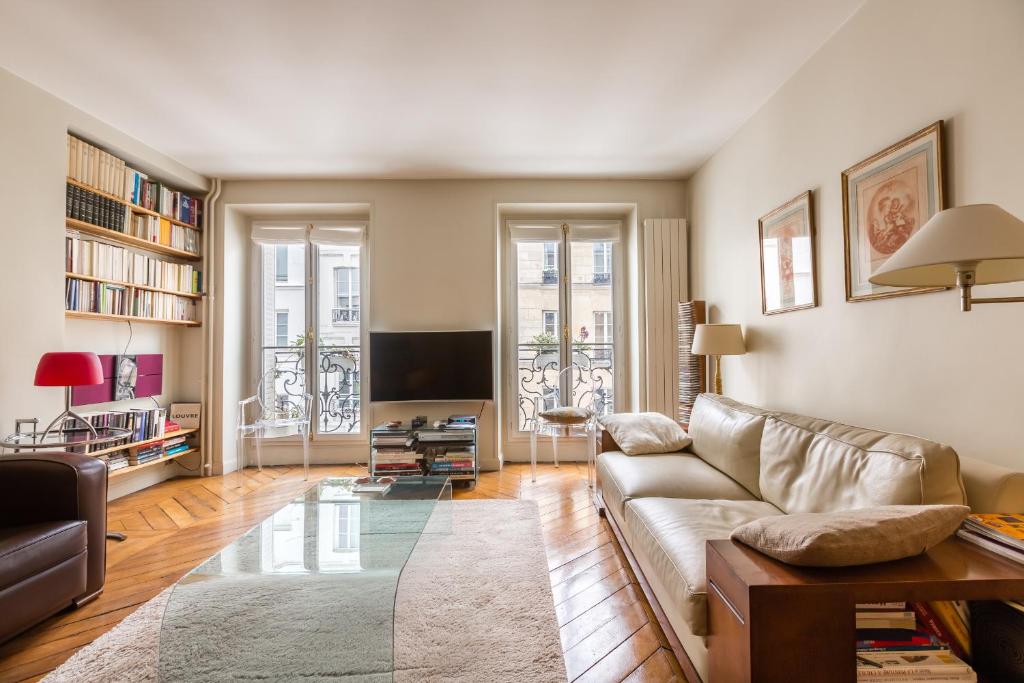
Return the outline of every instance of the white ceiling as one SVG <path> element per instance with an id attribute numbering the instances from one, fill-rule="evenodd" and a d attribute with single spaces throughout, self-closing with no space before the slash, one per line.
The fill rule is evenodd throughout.
<path id="1" fill-rule="evenodd" d="M 687 177 L 714 151 L 858 8 L 859 0 L 137 0 L 0 0 L 0 65 L 203 174 L 225 177 Z"/>

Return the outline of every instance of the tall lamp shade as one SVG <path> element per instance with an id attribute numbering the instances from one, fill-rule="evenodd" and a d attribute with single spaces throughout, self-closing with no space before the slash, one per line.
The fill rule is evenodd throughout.
<path id="1" fill-rule="evenodd" d="M 44 437 L 54 430 L 63 428 L 66 421 L 80 422 L 95 436 L 95 428 L 80 415 L 71 410 L 71 387 L 76 386 L 103 384 L 104 379 L 101 365 L 97 354 L 88 352 L 52 352 L 43 354 L 37 365 L 34 382 L 35 386 L 65 386 L 65 410 L 51 422 L 44 432 Z"/>
<path id="2" fill-rule="evenodd" d="M 695 328 L 693 341 L 691 347 L 691 354 L 698 355 L 713 356 L 715 360 L 715 393 L 722 394 L 722 375 L 720 361 L 720 355 L 743 355 L 746 351 L 741 325 L 735 324 L 698 324 Z"/>
<path id="3" fill-rule="evenodd" d="M 1024 280 L 1024 222 L 994 204 L 977 204 L 957 207 L 938 212 L 877 270 L 868 279 L 874 284 L 894 286 L 958 286 L 961 290 L 962 311 L 970 311 L 972 304 L 1024 301 L 1024 297 L 973 298 L 971 289 L 974 285 L 1004 283 Z"/>

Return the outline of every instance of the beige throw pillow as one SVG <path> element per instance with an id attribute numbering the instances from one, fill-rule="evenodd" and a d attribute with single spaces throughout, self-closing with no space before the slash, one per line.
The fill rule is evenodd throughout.
<path id="1" fill-rule="evenodd" d="M 637 413 L 638 414 L 625 413 L 602 416 L 599 421 L 627 456 L 667 453 L 679 451 L 690 445 L 693 441 L 677 422 L 662 414 L 653 412 Z"/>
<path id="2" fill-rule="evenodd" d="M 730 537 L 785 563 L 803 566 L 853 566 L 894 560 L 920 554 L 952 535 L 970 512 L 969 507 L 957 505 L 892 505 L 826 513 L 803 513 L 767 517 L 744 524 L 733 531 Z"/>
<path id="3" fill-rule="evenodd" d="M 593 414 L 591 410 L 575 407 L 560 407 L 540 412 L 539 416 L 548 421 L 560 424 L 584 424 Z"/>

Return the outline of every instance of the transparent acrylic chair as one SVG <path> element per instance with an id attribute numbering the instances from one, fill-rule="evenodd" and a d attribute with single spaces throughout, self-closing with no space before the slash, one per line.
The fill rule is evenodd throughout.
<path id="1" fill-rule="evenodd" d="M 294 372 L 275 368 L 264 374 L 258 385 L 256 394 L 239 402 L 236 440 L 240 474 L 246 465 L 246 437 L 255 441 L 256 461 L 258 469 L 262 471 L 262 442 L 264 438 L 277 438 L 289 436 L 296 431 L 302 439 L 304 478 L 308 480 L 309 468 L 309 436 L 311 421 L 312 396 L 304 391 L 304 386 L 300 375 Z M 245 479 L 240 477 L 240 487 Z"/>
<path id="2" fill-rule="evenodd" d="M 544 410 L 544 396 L 534 396 L 534 424 L 530 434 L 531 470 L 531 480 L 536 483 L 537 459 L 537 435 L 551 435 L 554 464 L 558 468 L 558 437 L 584 436 L 587 440 L 588 487 L 593 488 L 595 475 L 597 421 L 594 406 L 594 393 L 586 390 L 583 394 L 583 405 L 576 406 L 586 411 L 586 416 L 573 417 L 567 422 L 546 419 L 540 415 Z M 558 373 L 556 386 L 561 387 L 564 376 L 568 375 L 569 401 L 571 405 L 574 390 L 583 384 L 583 369 L 578 363 L 572 363 Z M 558 404 L 562 404 L 561 391 L 556 389 L 555 394 Z"/>

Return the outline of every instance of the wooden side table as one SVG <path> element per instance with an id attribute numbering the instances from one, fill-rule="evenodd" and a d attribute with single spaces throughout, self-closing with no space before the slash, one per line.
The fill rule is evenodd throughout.
<path id="1" fill-rule="evenodd" d="M 781 563 L 745 546 L 725 539 L 707 542 L 709 683 L 758 682 L 855 683 L 855 607 L 856 603 L 902 601 L 1019 599 L 1024 596 L 1024 566 L 952 537 L 923 555 L 892 562 L 848 568 L 802 568 Z"/>

